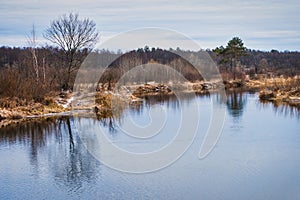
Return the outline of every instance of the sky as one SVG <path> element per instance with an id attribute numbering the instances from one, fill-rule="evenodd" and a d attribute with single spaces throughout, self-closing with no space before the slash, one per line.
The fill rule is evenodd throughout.
<path id="1" fill-rule="evenodd" d="M 64 14 L 71 12 L 78 13 L 80 17 L 92 19 L 97 25 L 97 29 L 100 35 L 100 42 L 102 42 L 113 39 L 115 35 L 132 30 L 147 27 L 154 27 L 176 31 L 186 36 L 194 41 L 203 49 L 211 49 L 221 45 L 225 46 L 232 37 L 237 36 L 243 40 L 246 47 L 252 49 L 268 51 L 274 49 L 281 50 L 300 51 L 300 4 L 298 0 L 267 0 L 263 1 L 259 0 L 248 1 L 238 0 L 204 0 L 174 0 L 170 1 L 160 0 L 153 0 L 149 1 L 139 0 L 53 0 L 0 0 L 0 46 L 28 46 L 27 38 L 34 23 L 38 39 L 39 45 L 51 44 L 43 38 L 43 33 L 53 20 Z M 171 37 L 167 39 L 173 44 L 177 42 L 175 38 Z M 151 44 L 151 37 L 149 37 L 149 44 Z"/>

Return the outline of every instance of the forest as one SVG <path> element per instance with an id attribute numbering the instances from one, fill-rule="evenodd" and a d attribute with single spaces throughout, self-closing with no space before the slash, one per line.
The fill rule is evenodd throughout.
<path id="1" fill-rule="evenodd" d="M 56 96 L 60 92 L 72 91 L 77 72 L 87 56 L 97 59 L 97 61 L 94 67 L 99 68 L 102 75 L 99 79 L 100 83 L 115 83 L 127 72 L 137 66 L 153 64 L 171 67 L 173 71 L 184 76 L 185 80 L 193 82 L 203 80 L 203 78 L 197 69 L 182 56 L 197 57 L 201 59 L 209 59 L 218 69 L 224 81 L 236 80 L 243 82 L 251 79 L 258 80 L 265 78 L 284 77 L 294 77 L 300 74 L 300 52 L 292 52 L 288 51 L 280 52 L 276 50 L 266 51 L 252 50 L 245 47 L 243 41 L 238 37 L 234 37 L 229 41 L 225 47 L 221 46 L 214 49 L 200 50 L 196 52 L 188 50 L 183 50 L 178 47 L 175 49 L 163 49 L 156 47 L 151 47 L 147 46 L 125 52 L 120 51 L 114 52 L 104 49 L 93 49 L 99 38 L 95 22 L 87 18 L 79 18 L 79 15 L 75 13 L 71 13 L 60 16 L 58 19 L 52 21 L 50 25 L 43 34 L 43 37 L 49 41 L 52 45 L 37 45 L 37 40 L 34 25 L 28 37 L 28 47 L 12 47 L 4 46 L 0 47 L 0 106 L 1 104 L 1 99 L 6 98 L 4 102 L 11 101 L 12 97 L 16 101 L 23 101 L 25 105 L 27 101 L 44 102 L 46 96 Z M 162 68 L 151 72 L 151 76 L 161 80 L 166 79 L 163 73 L 170 74 L 167 68 Z M 135 77 L 142 76 L 141 72 L 137 72 L 128 79 L 133 81 Z M 201 66 L 208 68 L 205 60 Z M 150 79 L 145 76 L 144 81 L 146 84 Z M 175 76 L 167 78 L 168 79 L 175 79 Z M 95 72 L 94 76 L 99 76 Z M 210 69 L 204 69 L 210 72 Z"/>
<path id="2" fill-rule="evenodd" d="M 32 52 L 32 48 L 28 47 L 21 48 L 15 47 L 3 47 L 0 47 L 0 96 L 5 97 L 18 97 L 24 99 L 33 99 L 37 101 L 42 100 L 44 95 L 52 91 L 61 91 L 64 87 L 67 71 L 65 53 L 61 49 L 48 46 L 36 48 L 35 51 L 37 68 L 34 67 L 34 58 Z M 117 58 L 114 62 L 110 64 L 108 72 L 102 77 L 101 81 L 106 82 L 110 81 L 116 82 L 123 72 L 133 67 L 151 62 L 154 62 L 173 67 L 176 70 L 181 72 L 188 80 L 193 81 L 201 80 L 201 77 L 191 64 L 181 58 L 175 53 L 184 50 L 178 49 L 165 50 L 158 48 L 150 48 L 147 46 L 123 54 L 120 52 L 113 52 L 106 50 L 96 50 L 91 53 L 103 58 L 109 56 Z M 281 52 L 274 50 L 268 52 L 264 51 L 252 50 L 247 49 L 246 54 L 240 57 L 240 64 L 241 68 L 240 72 L 253 78 L 257 78 L 257 75 L 279 76 L 292 77 L 299 74 L 300 70 L 300 52 Z M 214 52 L 210 50 L 206 50 L 217 64 L 222 75 L 228 71 L 228 64 L 221 61 L 220 57 Z M 89 52 L 88 48 L 77 52 L 76 57 L 78 68 Z M 69 85 L 72 85 L 76 74 L 77 67 L 72 73 Z M 198 53 L 189 51 L 189 53 Z"/>

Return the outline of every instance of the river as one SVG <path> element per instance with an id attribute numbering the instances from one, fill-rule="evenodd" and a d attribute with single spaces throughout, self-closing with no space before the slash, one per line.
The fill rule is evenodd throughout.
<path id="1" fill-rule="evenodd" d="M 117 118 L 100 119 L 92 118 L 69 117 L 53 118 L 11 125 L 0 129 L 0 199 L 253 199 L 300 199 L 300 115 L 297 109 L 287 106 L 283 106 L 259 102 L 257 93 L 239 92 L 228 93 L 227 103 L 224 105 L 226 112 L 224 124 L 220 137 L 212 151 L 204 159 L 199 159 L 199 150 L 210 123 L 212 107 L 212 99 L 216 98 L 216 94 L 196 96 L 192 98 L 187 98 L 180 102 L 173 98 L 149 98 L 141 105 L 126 109 L 122 115 Z M 197 107 L 201 116 L 198 130 L 194 141 L 185 153 L 172 164 L 156 171 L 138 174 L 122 172 L 111 168 L 95 158 L 85 146 L 78 132 L 77 124 L 87 124 L 91 130 L 101 128 L 112 143 L 129 151 L 148 152 L 161 148 L 173 137 L 183 112 L 190 112 Z M 141 127 L 146 127 L 150 124 L 163 122 L 164 127 L 158 134 L 146 139 L 132 138 L 121 131 L 125 129 L 130 130 L 127 119 L 131 119 Z M 115 158 L 124 163 L 129 161 L 122 158 Z"/>

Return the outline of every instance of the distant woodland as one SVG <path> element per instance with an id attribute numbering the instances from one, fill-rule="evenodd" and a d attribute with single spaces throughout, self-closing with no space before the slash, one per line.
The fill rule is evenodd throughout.
<path id="1" fill-rule="evenodd" d="M 72 91 L 75 78 L 79 68 L 87 56 L 96 58 L 96 60 L 101 60 L 101 64 L 92 64 L 102 69 L 100 82 L 109 84 L 116 82 L 128 71 L 137 66 L 152 63 L 169 66 L 169 68 L 164 67 L 150 72 L 152 79 L 175 79 L 175 76 L 169 76 L 170 72 L 177 72 L 184 76 L 185 80 L 194 81 L 202 80 L 202 77 L 192 64 L 178 55 L 184 55 L 190 58 L 206 60 L 202 63 L 198 62 L 205 71 L 204 73 L 211 75 L 210 79 L 214 78 L 211 76 L 212 67 L 207 67 L 207 60 L 202 58 L 210 59 L 209 63 L 215 62 L 224 81 L 236 80 L 243 81 L 251 79 L 271 78 L 279 76 L 292 77 L 300 74 L 300 52 L 281 52 L 274 50 L 266 52 L 247 49 L 240 38 L 234 37 L 229 41 L 225 47 L 221 46 L 211 50 L 201 50 L 197 52 L 170 49 L 151 48 L 147 46 L 127 52 L 123 53 L 121 51 L 113 52 L 106 50 L 92 50 L 99 38 L 99 35 L 94 21 L 88 18 L 80 18 L 78 13 L 70 13 L 63 15 L 52 21 L 43 34 L 43 37 L 50 42 L 51 46 L 42 46 L 37 45 L 34 24 L 28 38 L 28 47 L 21 48 L 15 47 L 0 47 L 0 98 L 8 98 L 10 102 L 12 98 L 24 101 L 44 102 L 45 95 L 50 95 L 62 91 Z M 147 72 L 146 71 L 133 73 L 128 79 L 134 82 L 134 77 L 139 77 Z M 149 77 L 144 76 L 144 82 L 150 81 Z M 99 76 L 95 72 L 94 76 Z M 107 63 L 108 60 L 113 62 Z"/>
<path id="2" fill-rule="evenodd" d="M 54 91 L 60 91 L 64 86 L 66 79 L 66 55 L 62 49 L 46 46 L 48 47 L 35 48 L 34 54 L 31 47 L 23 48 L 0 47 L 0 96 L 13 97 L 17 97 L 37 100 L 42 99 L 45 94 Z M 105 57 L 110 56 L 118 58 L 111 64 L 107 73 L 102 77 L 101 81 L 106 82 L 116 82 L 125 71 L 133 67 L 151 62 L 154 62 L 170 66 L 184 75 L 187 80 L 194 81 L 201 80 L 201 77 L 195 69 L 185 60 L 179 57 L 176 52 L 183 51 L 178 48 L 171 53 L 170 51 L 157 48 L 151 48 L 147 47 L 134 50 L 123 54 L 120 52 L 111 52 L 106 50 L 92 51 L 96 56 Z M 260 78 L 262 75 L 267 76 L 294 76 L 300 74 L 300 52 L 281 52 L 274 50 L 268 52 L 253 50 L 247 50 L 246 55 L 239 57 L 239 68 L 237 78 L 243 78 L 248 77 L 254 79 Z M 218 56 L 214 51 L 206 50 L 217 64 L 221 73 L 231 77 L 228 63 L 222 61 L 222 57 Z M 78 67 L 90 51 L 87 49 L 83 49 L 77 52 L 75 61 Z M 75 78 L 77 68 L 72 73 L 70 80 L 70 86 Z M 198 52 L 189 52 L 193 54 Z"/>

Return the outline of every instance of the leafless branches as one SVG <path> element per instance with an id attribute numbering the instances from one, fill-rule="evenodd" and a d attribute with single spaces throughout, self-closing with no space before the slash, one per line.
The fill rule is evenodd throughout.
<path id="1" fill-rule="evenodd" d="M 96 30 L 96 24 L 91 20 L 87 18 L 83 19 L 79 19 L 78 14 L 69 13 L 71 14 L 61 16 L 59 19 L 52 21 L 51 25 L 46 31 L 44 35 L 45 38 L 62 49 L 65 52 L 67 61 L 67 76 L 65 84 L 63 89 L 69 89 L 70 76 L 72 72 L 78 68 L 80 62 L 80 58 L 77 58 L 78 51 L 84 48 L 88 48 L 89 49 L 93 47 L 98 38 L 98 34 Z"/>

